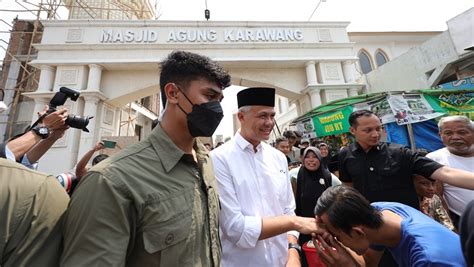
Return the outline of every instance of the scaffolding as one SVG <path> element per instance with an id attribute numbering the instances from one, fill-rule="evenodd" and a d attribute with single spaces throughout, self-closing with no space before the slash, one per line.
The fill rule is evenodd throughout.
<path id="1" fill-rule="evenodd" d="M 124 20 L 137 19 L 157 19 L 161 15 L 157 12 L 158 8 L 158 0 L 15 0 L 15 7 L 11 9 L 0 9 L 0 12 L 12 12 L 17 15 L 13 25 L 0 18 L 0 23 L 8 26 L 10 31 L 0 31 L 0 33 L 10 33 L 9 40 L 0 39 L 0 46 L 5 52 L 5 59 L 2 60 L 1 69 L 0 100 L 4 101 L 9 108 L 8 119 L 3 118 L 0 121 L 0 134 L 5 133 L 5 139 L 11 138 L 14 133 L 14 126 L 28 123 L 31 121 L 20 121 L 16 120 L 18 110 L 18 106 L 21 101 L 21 93 L 35 91 L 39 83 L 39 74 L 40 70 L 28 64 L 36 57 L 37 52 L 33 44 L 41 42 L 43 27 L 40 20 L 48 20 L 65 19 L 60 16 L 69 11 L 68 19 L 120 19 Z M 13 79 L 10 76 L 10 69 L 13 63 L 19 66 L 19 73 L 14 78 L 17 83 L 8 85 L 8 79 Z M 17 21 L 25 21 L 25 24 L 30 24 L 30 30 L 17 30 L 16 25 Z M 34 19 L 28 20 L 24 20 L 18 19 L 18 14 L 23 14 L 28 12 L 30 17 L 33 15 Z"/>

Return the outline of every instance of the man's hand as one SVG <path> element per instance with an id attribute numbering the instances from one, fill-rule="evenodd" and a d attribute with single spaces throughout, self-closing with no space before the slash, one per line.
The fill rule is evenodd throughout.
<path id="1" fill-rule="evenodd" d="M 296 230 L 301 233 L 304 234 L 319 233 L 319 230 L 316 224 L 316 220 L 315 218 L 305 217 L 295 217 L 296 221 L 296 226 L 297 226 Z"/>
<path id="2" fill-rule="evenodd" d="M 95 145 L 93 149 L 95 152 L 105 148 L 104 143 L 102 141 L 98 141 Z"/>
<path id="3" fill-rule="evenodd" d="M 43 118 L 42 122 L 49 130 L 53 131 L 62 128 L 65 124 L 65 122 L 68 116 L 67 108 L 63 108 L 61 109 L 56 111 L 49 114 L 45 117 Z"/>
<path id="4" fill-rule="evenodd" d="M 331 235 L 326 232 L 323 236 L 321 235 L 317 235 L 317 240 L 313 239 L 313 244 L 314 242 L 318 254 L 320 258 L 325 264 L 328 267 L 336 267 L 340 266 L 355 267 L 359 265 L 355 261 L 352 257 L 350 253 Z"/>

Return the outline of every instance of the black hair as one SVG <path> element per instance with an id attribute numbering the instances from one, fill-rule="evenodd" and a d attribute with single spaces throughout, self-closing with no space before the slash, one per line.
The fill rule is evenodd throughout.
<path id="1" fill-rule="evenodd" d="M 167 56 L 167 57 L 161 64 L 160 83 L 160 87 L 163 107 L 165 106 L 167 101 L 164 88 L 169 83 L 176 83 L 183 86 L 183 90 L 187 88 L 190 82 L 197 79 L 204 78 L 211 82 L 215 83 L 222 89 L 223 89 L 231 85 L 231 77 L 226 71 L 215 62 L 208 57 L 193 53 L 184 51 L 174 51 Z"/>
<path id="2" fill-rule="evenodd" d="M 364 116 L 369 117 L 373 115 L 377 116 L 372 111 L 368 110 L 359 110 L 351 113 L 349 117 L 349 123 L 351 127 L 356 127 L 357 125 L 357 119 L 362 116 Z"/>
<path id="3" fill-rule="evenodd" d="M 97 155 L 97 156 L 93 158 L 92 163 L 93 166 L 104 160 L 109 157 L 108 155 L 104 154 L 101 154 Z"/>
<path id="4" fill-rule="evenodd" d="M 374 229 L 376 229 L 382 226 L 383 222 L 381 213 L 368 202 L 358 191 L 351 187 L 341 185 L 327 189 L 319 198 L 314 211 L 315 215 L 320 216 L 324 213 L 326 213 L 329 221 L 334 227 L 340 229 L 349 235 L 353 226 L 362 225 Z"/>
<path id="5" fill-rule="evenodd" d="M 290 138 L 295 138 L 297 137 L 294 131 L 290 130 L 286 130 L 288 131 L 284 131 L 283 136 L 289 139 Z"/>
<path id="6" fill-rule="evenodd" d="M 279 143 L 286 141 L 287 141 L 289 140 L 285 137 L 283 136 L 279 136 L 281 137 L 276 138 L 275 143 L 275 147 L 278 146 Z"/>
<path id="7" fill-rule="evenodd" d="M 327 147 L 329 150 L 329 145 L 325 143 L 320 143 L 316 146 L 319 150 L 321 147 Z"/>

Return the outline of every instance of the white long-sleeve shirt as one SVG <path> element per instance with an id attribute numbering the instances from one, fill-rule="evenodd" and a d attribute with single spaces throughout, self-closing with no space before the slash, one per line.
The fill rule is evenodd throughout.
<path id="1" fill-rule="evenodd" d="M 215 173 L 218 183 L 218 189 L 221 206 L 220 217 L 220 225 L 222 248 L 222 267 L 243 266 L 285 266 L 288 255 L 288 234 L 292 234 L 298 237 L 298 233 L 293 231 L 263 240 L 258 240 L 261 232 L 263 217 L 271 217 L 285 215 L 294 215 L 295 204 L 288 173 L 287 161 L 284 154 L 267 144 L 261 142 L 257 148 L 257 152 L 254 152 L 253 146 L 237 132 L 233 140 L 228 142 L 211 152 Z"/>

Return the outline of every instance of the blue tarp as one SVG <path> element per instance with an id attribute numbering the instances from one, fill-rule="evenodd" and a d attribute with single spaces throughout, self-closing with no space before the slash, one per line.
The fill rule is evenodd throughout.
<path id="1" fill-rule="evenodd" d="M 438 134 L 438 128 L 435 120 L 431 120 L 423 122 L 417 123 L 412 124 L 413 131 L 415 143 L 417 149 L 421 148 L 425 149 L 430 152 L 440 149 L 444 146 Z M 394 121 L 393 123 L 385 124 L 387 135 L 387 142 L 394 143 L 410 147 L 410 143 L 409 139 L 408 132 L 406 125 L 397 125 Z"/>
<path id="2" fill-rule="evenodd" d="M 416 148 L 422 148 L 427 150 L 430 152 L 444 147 L 444 146 L 438 134 L 438 128 L 435 119 L 423 122 L 411 124 L 412 125 Z M 400 144 L 411 148 L 407 129 L 405 125 L 400 126 L 395 123 L 390 123 L 385 125 L 387 132 L 387 141 L 393 143 Z M 463 79 L 446 83 L 436 87 L 446 90 L 453 90 L 474 89 L 474 75 Z"/>

